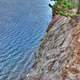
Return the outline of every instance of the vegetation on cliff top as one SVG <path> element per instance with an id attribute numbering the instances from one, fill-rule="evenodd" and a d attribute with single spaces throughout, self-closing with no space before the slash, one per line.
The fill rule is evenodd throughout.
<path id="1" fill-rule="evenodd" d="M 55 1 L 55 4 L 49 4 L 49 6 L 53 9 L 51 10 L 55 13 L 53 14 L 56 14 L 64 16 L 79 16 L 80 14 L 74 14 L 72 11 L 72 9 L 75 9 L 80 7 L 80 4 L 75 3 L 73 0 L 52 0 L 50 1 Z"/>

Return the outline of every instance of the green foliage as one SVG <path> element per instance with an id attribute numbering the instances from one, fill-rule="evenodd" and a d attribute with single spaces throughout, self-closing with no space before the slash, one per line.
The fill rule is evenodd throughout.
<path id="1" fill-rule="evenodd" d="M 74 15 L 71 10 L 79 6 L 77 5 L 79 4 L 74 3 L 73 0 L 52 0 L 50 1 L 55 1 L 55 5 L 51 4 L 53 5 L 49 4 L 49 5 L 52 9 L 52 11 L 56 14 L 64 16 L 74 16 Z"/>

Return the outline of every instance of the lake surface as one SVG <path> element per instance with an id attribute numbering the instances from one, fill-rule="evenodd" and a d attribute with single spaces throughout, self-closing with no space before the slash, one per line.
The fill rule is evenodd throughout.
<path id="1" fill-rule="evenodd" d="M 19 79 L 23 73 L 28 72 L 31 68 L 32 65 L 34 61 L 35 52 L 38 47 L 39 47 L 40 43 L 40 41 L 43 37 L 44 36 L 50 20 L 51 13 L 48 6 L 49 0 L 0 0 L 0 80 L 21 80 Z"/>

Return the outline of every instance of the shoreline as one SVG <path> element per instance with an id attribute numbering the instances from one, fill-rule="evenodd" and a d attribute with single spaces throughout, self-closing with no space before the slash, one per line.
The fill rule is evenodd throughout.
<path id="1" fill-rule="evenodd" d="M 74 17 L 73 18 L 57 15 L 55 15 L 52 19 L 50 23 L 46 32 L 47 32 L 47 33 L 41 41 L 41 44 L 37 52 L 35 52 L 39 55 L 36 56 L 36 60 L 30 73 L 26 75 L 25 79 L 22 80 L 67 80 L 65 79 L 72 80 L 70 79 L 75 80 L 79 80 L 80 78 L 80 65 L 79 67 L 80 63 L 80 16 Z"/>
<path id="2" fill-rule="evenodd" d="M 51 27 L 49 29 L 47 33 L 43 39 L 39 49 L 37 53 L 38 53 L 37 58 L 36 56 L 36 61 L 33 67 L 33 70 L 28 74 L 27 79 L 28 80 L 49 80 L 49 77 L 52 80 L 65 80 L 64 78 L 65 74 L 64 72 L 65 70 L 66 72 L 65 67 L 71 63 L 73 59 L 72 55 L 74 55 L 72 51 L 73 47 L 73 43 L 74 37 L 72 35 L 76 33 L 78 33 L 73 31 L 75 30 L 79 31 L 77 29 L 78 28 L 80 32 L 80 24 L 77 23 L 80 23 L 80 20 L 77 19 L 78 18 L 73 19 L 68 18 L 60 16 L 54 20 L 52 21 L 55 21 L 54 25 Z M 52 38 L 54 38 L 54 35 L 57 35 L 56 31 L 58 30 L 60 31 L 58 32 L 58 35 L 60 35 L 59 38 L 60 42 L 56 43 L 58 42 L 54 42 L 54 41 L 58 41 L 56 40 L 53 41 Z M 62 63 L 61 63 L 59 62 L 58 64 L 58 59 L 57 61 L 56 58 L 59 59 L 58 55 L 62 56 L 61 57 L 59 61 L 61 61 L 62 59 Z M 59 30 L 59 28 L 58 26 L 57 28 L 57 23 L 61 23 L 58 25 L 64 28 L 61 28 L 64 30 Z M 61 46 L 61 45 L 64 46 L 61 50 L 60 47 L 59 48 L 59 50 L 56 46 Z M 56 63 L 59 65 L 57 66 L 60 66 L 60 67 L 57 68 L 57 71 L 56 70 L 55 72 L 56 68 L 57 67 Z M 65 42 L 64 40 L 64 37 L 61 35 L 65 35 L 66 37 L 65 36 Z M 64 34 L 62 33 L 63 34 L 59 33 L 62 31 L 64 32 Z M 66 75 L 68 76 L 71 75 L 67 73 Z M 72 47 L 68 49 L 67 48 L 68 47 L 70 46 Z M 58 72 L 59 69 L 60 70 L 61 68 L 61 72 Z M 78 77 L 75 79 L 78 80 L 76 79 L 80 76 L 78 73 Z M 66 52 L 66 48 L 68 50 L 68 52 Z M 57 55 L 55 57 L 55 55 L 57 51 Z M 65 23 L 66 23 L 66 25 L 62 25 Z M 80 71 L 76 69 L 76 68 L 74 69 L 78 71 Z M 75 78 L 71 76 L 70 78 Z M 64 41 L 64 43 L 63 45 L 63 40 Z M 77 54 L 77 52 L 74 53 Z M 60 64 L 62 64 L 62 68 L 61 65 Z M 77 26 L 77 28 L 76 27 L 74 26 Z M 56 66 L 55 68 L 54 66 L 55 66 Z M 54 72 L 54 76 L 53 74 Z M 79 18 L 80 19 L 80 16 Z M 55 47 L 54 45 L 55 44 Z M 54 56 L 51 56 L 52 55 Z M 75 59 L 75 56 L 74 57 Z"/>

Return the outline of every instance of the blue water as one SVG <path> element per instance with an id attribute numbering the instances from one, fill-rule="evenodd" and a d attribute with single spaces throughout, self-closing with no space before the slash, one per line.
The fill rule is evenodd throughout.
<path id="1" fill-rule="evenodd" d="M 0 0 L 0 80 L 19 80 L 19 79 L 23 73 L 28 72 L 31 68 L 31 67 L 34 62 L 34 58 L 36 49 L 37 49 L 40 44 L 40 40 L 42 39 L 45 34 L 46 29 L 47 29 L 50 18 L 50 11 L 48 6 L 49 0 Z"/>

